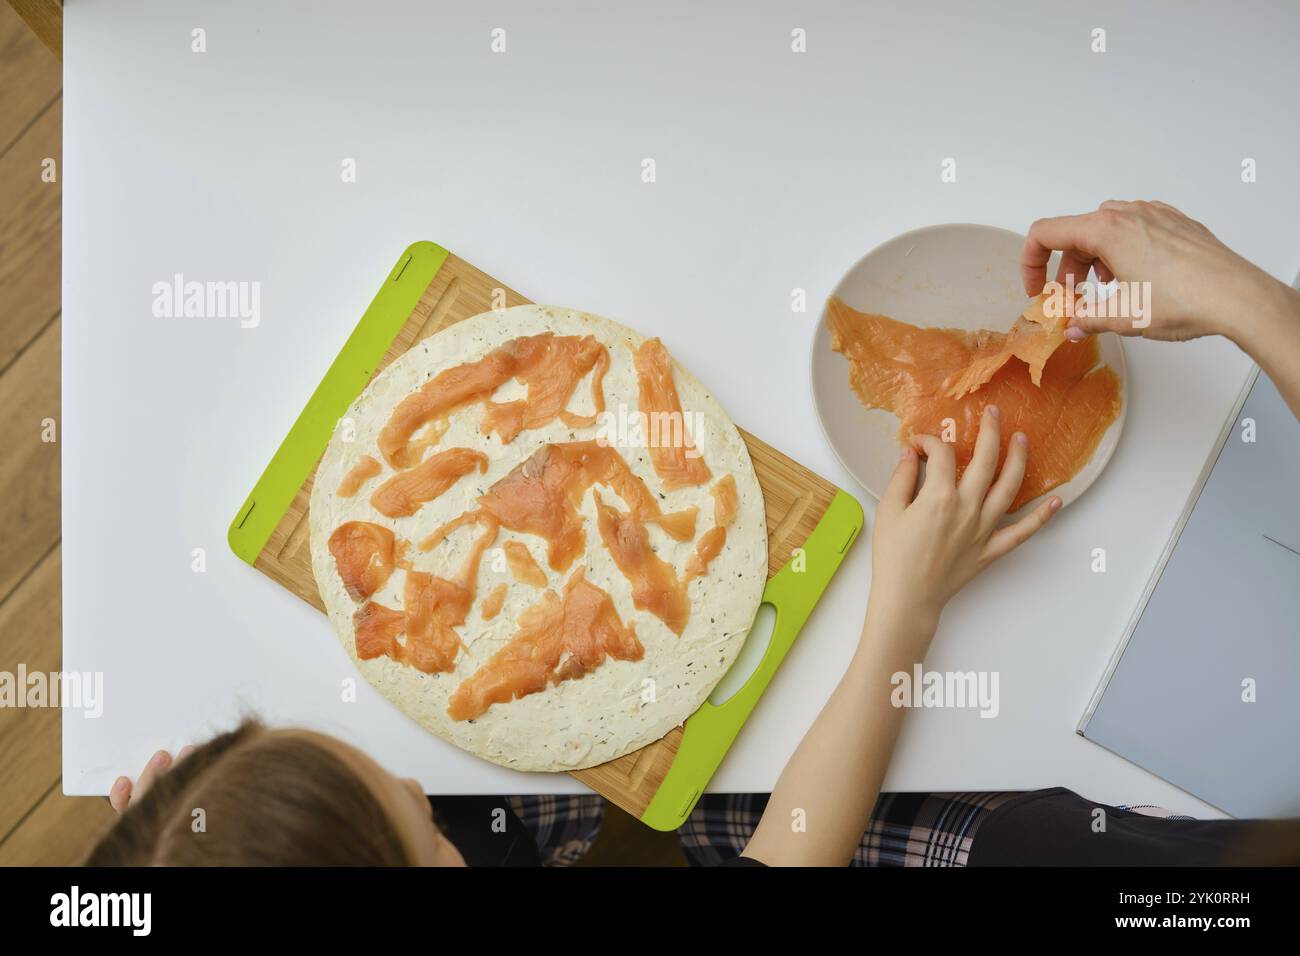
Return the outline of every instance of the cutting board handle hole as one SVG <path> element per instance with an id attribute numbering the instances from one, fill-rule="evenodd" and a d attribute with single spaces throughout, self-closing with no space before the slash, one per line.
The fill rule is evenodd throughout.
<path id="1" fill-rule="evenodd" d="M 753 624 L 742 648 L 734 663 L 715 688 L 708 699 L 713 706 L 721 706 L 737 692 L 743 688 L 763 660 L 770 644 L 776 621 L 776 608 L 770 603 L 764 602 L 758 609 Z"/>

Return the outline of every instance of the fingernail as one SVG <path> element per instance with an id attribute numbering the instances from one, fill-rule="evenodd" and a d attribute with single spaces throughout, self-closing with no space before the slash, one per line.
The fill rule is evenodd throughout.
<path id="1" fill-rule="evenodd" d="M 113 782 L 111 789 L 112 792 L 120 792 L 130 786 L 130 779 L 124 776 L 120 776 Z"/>
<path id="2" fill-rule="evenodd" d="M 900 456 L 900 461 L 906 461 L 910 459 L 914 452 L 910 445 L 906 445 L 901 449 Z"/>
<path id="3" fill-rule="evenodd" d="M 1022 446 L 1027 446 L 1028 442 L 1028 438 L 1026 434 L 1022 432 L 1018 432 L 1014 437 L 1015 442 Z"/>
<path id="4" fill-rule="evenodd" d="M 1065 338 L 1072 342 L 1078 342 L 1086 338 L 1086 332 L 1075 326 L 1069 326 L 1065 331 Z"/>
<path id="5" fill-rule="evenodd" d="M 991 417 L 998 420 L 999 414 L 999 410 L 997 406 L 992 404 L 987 406 L 987 410 Z"/>
<path id="6" fill-rule="evenodd" d="M 1062 499 L 1058 497 L 1054 497 L 1049 501 L 1048 508 L 1050 513 L 1055 513 L 1060 509 L 1063 503 Z"/>
<path id="7" fill-rule="evenodd" d="M 166 766 L 170 761 L 170 755 L 165 751 L 158 751 L 151 759 L 151 763 L 155 766 L 161 768 Z"/>

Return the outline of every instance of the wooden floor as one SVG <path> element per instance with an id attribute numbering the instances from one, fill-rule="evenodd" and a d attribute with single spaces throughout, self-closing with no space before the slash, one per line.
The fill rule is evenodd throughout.
<path id="1" fill-rule="evenodd" d="M 24 663 L 28 672 L 57 670 L 60 665 L 60 445 L 42 441 L 43 420 L 52 419 L 60 427 L 61 64 L 7 5 L 0 5 L 0 410 L 0 525 L 5 531 L 0 554 L 0 670 L 13 673 Z M 0 717 L 0 865 L 76 863 L 84 856 L 93 839 L 113 818 L 105 800 L 62 796 L 60 768 L 60 713 L 55 709 L 3 709 Z M 42 180 L 46 159 L 55 161 L 56 182 Z"/>
<path id="2" fill-rule="evenodd" d="M 8 5 L 0 3 L 0 411 L 0 527 L 5 531 L 0 553 L 0 671 L 16 673 L 21 663 L 29 672 L 58 670 L 61 662 L 60 445 L 42 441 L 43 421 L 51 418 L 61 429 L 60 398 L 61 116 L 61 64 Z M 0 709 L 0 865 L 78 864 L 114 817 L 105 799 L 64 797 L 61 791 L 61 717 L 58 709 Z M 674 834 L 656 834 L 610 806 L 600 838 L 584 863 L 591 865 L 683 865 Z M 46 159 L 55 161 L 56 182 L 42 179 Z"/>

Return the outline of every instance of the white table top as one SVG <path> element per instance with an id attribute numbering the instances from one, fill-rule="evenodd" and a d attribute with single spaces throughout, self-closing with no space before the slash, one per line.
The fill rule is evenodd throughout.
<path id="1" fill-rule="evenodd" d="M 304 724 L 345 736 L 434 793 L 579 791 L 567 776 L 519 776 L 435 741 L 364 685 L 356 704 L 339 700 L 350 667 L 322 616 L 235 558 L 224 542 L 227 525 L 401 249 L 415 239 L 433 239 L 536 300 L 582 307 L 658 333 L 743 425 L 864 499 L 824 442 L 813 413 L 806 362 L 819 302 L 855 258 L 900 231 L 945 220 L 983 222 L 1024 230 L 1035 216 L 1087 210 L 1106 198 L 1158 197 L 1183 207 L 1273 274 L 1289 279 L 1300 263 L 1294 98 L 1300 75 L 1293 49 L 1300 14 L 1275 9 L 1206 11 L 1177 4 L 1124 11 L 1000 4 L 994 17 L 963 3 L 926 18 L 890 5 L 730 5 L 725 12 L 683 3 L 601 7 L 457 4 L 320 2 L 191 4 L 67 1 L 65 12 L 64 281 L 64 668 L 104 672 L 104 716 L 94 721 L 69 712 L 64 726 L 64 791 L 103 794 L 117 773 L 134 772 L 154 749 L 202 738 L 252 709 L 274 723 Z M 910 714 L 886 786 L 898 790 L 1014 789 L 1065 785 L 1103 802 L 1153 803 L 1205 816 L 1213 809 L 1074 734 L 1074 728 L 1249 367 L 1225 342 L 1129 346 L 1131 405 L 1123 441 L 1105 475 L 1037 539 L 978 580 L 948 608 L 928 667 L 1000 672 L 1001 715 L 935 710 Z M 716 790 L 767 790 L 840 675 L 857 638 L 870 581 L 867 537 L 853 550 L 714 782 Z M 261 283 L 261 323 L 153 317 L 153 284 L 173 277 Z M 1106 27 L 1109 53 L 1089 52 L 1091 28 Z M 792 288 L 807 289 L 810 311 L 791 314 Z M 1242 158 L 1258 161 L 1258 183 L 1240 182 Z M 1108 573 L 1090 573 L 1093 548 L 1107 549 Z M 507 53 L 490 52 L 491 28 L 506 29 Z M 939 182 L 944 158 L 957 159 L 958 182 Z M 806 29 L 808 52 L 790 52 L 790 31 Z M 190 52 L 193 28 L 206 30 L 207 53 Z M 644 157 L 656 159 L 657 182 L 640 181 Z M 191 571 L 193 548 L 206 549 L 206 573 Z M 340 181 L 344 159 L 356 159 L 357 182 Z"/>

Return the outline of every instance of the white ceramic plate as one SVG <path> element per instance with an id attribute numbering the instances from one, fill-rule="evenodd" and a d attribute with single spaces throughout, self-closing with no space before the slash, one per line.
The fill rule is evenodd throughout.
<path id="1" fill-rule="evenodd" d="M 850 269 L 831 293 L 856 310 L 881 314 L 916 325 L 969 329 L 1008 330 L 1027 302 L 1019 272 L 1019 257 L 1025 236 L 1007 230 L 977 224 L 950 224 L 927 227 L 900 235 L 871 251 Z M 830 445 L 845 468 L 878 501 L 899 459 L 898 420 L 891 412 L 865 408 L 850 387 L 848 359 L 833 350 L 824 307 L 812 341 L 811 380 L 817 414 Z M 1109 332 L 1099 338 L 1100 358 L 1119 375 L 1122 405 L 1119 416 L 1103 436 L 1092 458 L 1072 480 L 1052 490 L 1067 506 L 1092 484 L 1111 458 L 1122 431 L 1128 407 L 1127 371 L 1121 337 Z M 1055 279 L 1056 256 L 1047 273 Z"/>

